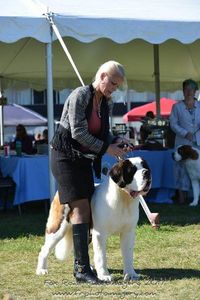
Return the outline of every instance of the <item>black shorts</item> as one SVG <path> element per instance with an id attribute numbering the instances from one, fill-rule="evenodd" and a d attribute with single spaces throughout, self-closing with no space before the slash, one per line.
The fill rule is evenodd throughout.
<path id="1" fill-rule="evenodd" d="M 92 160 L 85 158 L 77 158 L 73 161 L 67 159 L 65 153 L 52 149 L 51 150 L 51 166 L 52 172 L 55 178 L 57 183 L 59 196 L 61 204 L 70 203 L 70 202 L 82 199 L 89 199 L 90 201 L 92 195 L 94 191 L 94 182 L 92 166 Z"/>

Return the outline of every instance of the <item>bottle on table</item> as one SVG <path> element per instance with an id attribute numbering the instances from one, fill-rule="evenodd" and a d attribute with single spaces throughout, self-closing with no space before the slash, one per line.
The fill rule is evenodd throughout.
<path id="1" fill-rule="evenodd" d="M 5 157 L 9 157 L 10 155 L 10 148 L 9 144 L 6 143 L 4 146 L 4 155 Z"/>
<path id="2" fill-rule="evenodd" d="M 22 152 L 22 146 L 21 141 L 16 141 L 15 150 L 16 150 L 16 154 L 17 156 L 21 156 Z"/>

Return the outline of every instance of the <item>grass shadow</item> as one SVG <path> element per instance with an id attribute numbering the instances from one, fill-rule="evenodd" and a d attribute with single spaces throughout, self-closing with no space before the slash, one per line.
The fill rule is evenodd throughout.
<path id="1" fill-rule="evenodd" d="M 47 203 L 44 203 L 44 201 L 37 201 L 35 202 L 30 202 L 26 204 L 23 204 L 22 209 L 22 213 L 23 214 L 19 215 L 17 207 L 15 207 L 6 211 L 0 211 L 0 238 L 17 238 L 23 236 L 35 235 L 40 236 L 40 235 L 44 236 L 46 222 L 47 220 L 47 209 L 48 211 Z"/>
<path id="2" fill-rule="evenodd" d="M 161 268 L 156 269 L 137 269 L 136 272 L 141 275 L 141 280 L 145 280 L 168 281 L 182 279 L 192 279 L 196 278 L 199 279 L 200 277 L 200 270 L 194 269 L 190 269 L 172 268 Z M 121 274 L 123 277 L 123 271 L 119 269 L 109 269 L 110 274 Z"/>
<path id="3" fill-rule="evenodd" d="M 20 217 L 16 206 L 14 209 L 10 209 L 6 211 L 0 211 L 0 238 L 16 238 L 20 236 L 26 236 L 31 235 L 44 236 L 45 228 L 46 223 L 48 215 L 49 203 L 42 201 L 34 201 L 22 205 L 22 214 Z M 158 212 L 160 215 L 160 225 L 177 225 L 182 226 L 196 224 L 200 224 L 200 206 L 194 207 L 175 205 L 177 204 L 160 204 L 148 203 L 149 208 L 151 212 Z M 150 224 L 141 206 L 140 207 L 140 212 L 139 225 Z"/>
<path id="4" fill-rule="evenodd" d="M 188 205 L 168 204 L 164 204 L 148 203 L 148 206 L 151 212 L 155 212 L 159 213 L 160 217 L 160 224 L 169 225 L 181 225 L 179 226 L 192 225 L 199 224 L 200 222 L 200 205 L 199 205 L 195 207 L 191 207 Z M 140 205 L 140 215 L 139 224 L 141 225 L 145 224 L 149 224 L 149 222 L 145 213 L 141 207 Z"/>

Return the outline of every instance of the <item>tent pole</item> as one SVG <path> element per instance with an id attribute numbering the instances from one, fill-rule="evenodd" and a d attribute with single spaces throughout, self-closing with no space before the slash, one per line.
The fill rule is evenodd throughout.
<path id="1" fill-rule="evenodd" d="M 4 119 L 3 108 L 4 103 L 3 99 L 4 101 L 2 90 L 2 84 L 1 80 L 2 80 L 0 77 L 0 146 L 3 146 L 4 144 L 4 122 L 3 117 Z"/>
<path id="2" fill-rule="evenodd" d="M 154 70 L 155 82 L 155 86 L 156 104 L 156 115 L 159 119 L 160 117 L 160 78 L 159 61 L 159 46 L 158 44 L 154 44 L 153 46 L 154 58 Z"/>
<path id="3" fill-rule="evenodd" d="M 3 123 L 4 125 L 3 118 L 3 105 L 0 105 L 0 146 L 3 146 L 4 142 L 4 132 Z"/>
<path id="4" fill-rule="evenodd" d="M 52 138 L 54 133 L 54 112 L 53 93 L 53 81 L 52 62 L 52 41 L 46 45 L 46 64 L 47 84 L 47 106 L 48 126 L 48 136 L 49 142 Z M 55 194 L 56 189 L 55 180 L 51 171 L 50 165 L 51 157 L 51 152 L 49 147 L 49 173 L 50 193 L 50 201 L 52 201 Z"/>
<path id="5" fill-rule="evenodd" d="M 130 96 L 130 92 L 128 89 L 127 94 L 127 111 L 128 113 L 131 109 L 131 105 Z"/>

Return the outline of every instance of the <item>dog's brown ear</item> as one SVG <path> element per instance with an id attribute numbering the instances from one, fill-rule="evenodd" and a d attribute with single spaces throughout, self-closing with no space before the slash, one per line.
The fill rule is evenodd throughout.
<path id="1" fill-rule="evenodd" d="M 121 160 L 116 164 L 112 167 L 109 174 L 113 181 L 119 185 L 120 187 L 124 187 L 132 182 L 133 178 L 134 175 L 137 170 L 136 166 L 135 166 L 127 159 L 125 160 Z"/>
<path id="2" fill-rule="evenodd" d="M 191 155 L 190 155 L 192 160 L 197 160 L 199 158 L 199 154 L 198 153 L 195 149 L 191 148 Z"/>
<path id="3" fill-rule="evenodd" d="M 178 152 L 181 156 L 183 161 L 184 160 L 188 159 L 197 160 L 199 158 L 199 154 L 198 154 L 197 150 L 196 150 L 190 145 L 183 145 L 178 148 Z"/>
<path id="4" fill-rule="evenodd" d="M 115 183 L 118 183 L 119 182 L 122 175 L 122 167 L 120 162 L 115 164 L 114 164 L 110 170 L 109 173 L 110 176 Z"/>
<path id="5" fill-rule="evenodd" d="M 136 173 L 137 169 L 138 168 L 129 161 L 131 160 L 125 160 L 123 164 L 123 178 L 126 184 L 130 184 L 132 182 L 134 174 Z"/>

